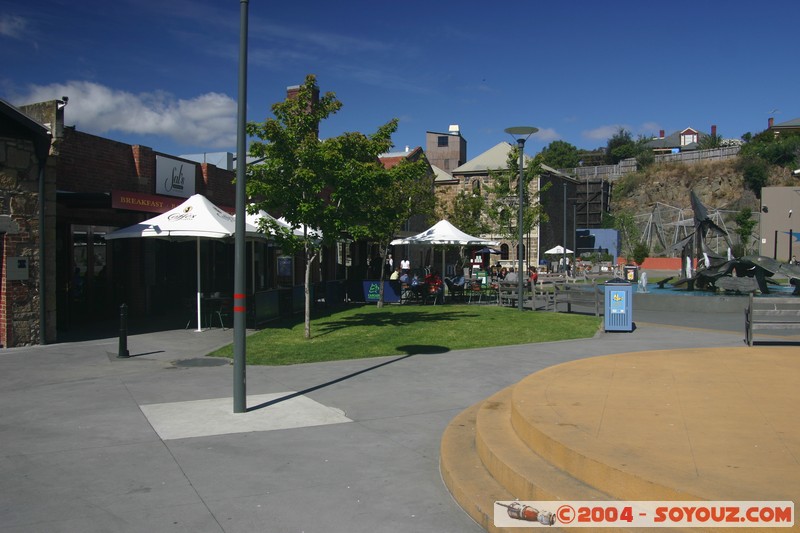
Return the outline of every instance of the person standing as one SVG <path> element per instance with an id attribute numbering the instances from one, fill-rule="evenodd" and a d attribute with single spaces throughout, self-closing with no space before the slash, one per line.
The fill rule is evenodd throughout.
<path id="1" fill-rule="evenodd" d="M 410 262 L 411 261 L 404 257 L 401 261 L 401 265 L 400 263 L 401 268 L 404 273 L 409 274 L 411 269 Z"/>

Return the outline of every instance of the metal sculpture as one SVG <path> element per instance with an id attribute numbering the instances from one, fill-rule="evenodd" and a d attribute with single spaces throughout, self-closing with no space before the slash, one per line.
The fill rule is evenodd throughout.
<path id="1" fill-rule="evenodd" d="M 789 283 L 795 288 L 793 294 L 800 295 L 800 266 L 782 263 L 768 257 L 756 255 L 733 258 L 731 251 L 732 247 L 727 232 L 715 224 L 710 218 L 707 209 L 692 190 L 690 198 L 694 216 L 694 232 L 673 246 L 672 251 L 681 251 L 682 263 L 686 262 L 686 269 L 679 280 L 672 285 L 676 286 L 687 285 L 688 290 L 696 289 L 713 291 L 722 290 L 742 293 L 753 292 L 757 289 L 764 294 L 769 294 L 769 285 L 780 285 L 771 278 L 776 274 L 784 275 L 789 279 Z M 705 240 L 709 233 L 723 237 L 728 245 L 728 257 L 723 257 L 711 251 Z M 693 258 L 697 260 L 697 267 L 693 272 L 691 267 Z"/>

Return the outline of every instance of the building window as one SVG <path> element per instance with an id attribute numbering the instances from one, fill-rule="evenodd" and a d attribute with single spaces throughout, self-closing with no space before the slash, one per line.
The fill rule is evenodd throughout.
<path id="1" fill-rule="evenodd" d="M 438 136 L 438 147 L 446 147 L 448 146 L 449 138 L 448 136 Z"/>
<path id="2" fill-rule="evenodd" d="M 696 133 L 685 133 L 681 135 L 681 146 L 684 146 L 692 143 L 696 143 L 698 139 L 696 138 L 698 137 Z"/>
<path id="3" fill-rule="evenodd" d="M 475 179 L 472 183 L 472 192 L 473 196 L 480 196 L 481 190 L 481 183 L 479 179 Z"/>

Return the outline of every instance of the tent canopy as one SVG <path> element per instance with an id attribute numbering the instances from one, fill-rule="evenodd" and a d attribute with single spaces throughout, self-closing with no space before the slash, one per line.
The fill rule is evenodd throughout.
<path id="1" fill-rule="evenodd" d="M 415 244 L 446 245 L 476 245 L 495 246 L 499 243 L 490 240 L 472 236 L 465 233 L 454 226 L 446 220 L 441 220 L 428 229 L 414 236 L 394 240 L 389 244 L 394 245 Z"/>
<path id="2" fill-rule="evenodd" d="M 305 225 L 301 225 L 294 227 L 283 217 L 275 218 L 262 209 L 255 213 L 248 213 L 246 217 L 247 224 L 258 229 L 262 220 L 267 221 L 267 224 L 274 224 L 288 232 L 290 231 L 293 235 L 300 237 L 304 236 Z M 316 240 L 320 240 L 322 236 L 318 230 L 312 228 L 308 230 L 308 235 Z M 270 228 L 270 232 L 265 235 L 274 235 L 274 230 Z"/>
<path id="3" fill-rule="evenodd" d="M 574 252 L 572 250 L 566 249 L 562 246 L 558 245 L 546 251 L 545 254 L 569 254 Z"/>
<path id="4" fill-rule="evenodd" d="M 219 208 L 201 194 L 195 194 L 176 207 L 155 217 L 116 231 L 106 234 L 105 238 L 109 240 L 125 238 L 158 238 L 172 240 L 196 240 L 197 303 L 197 331 L 202 331 L 201 318 L 201 303 L 202 297 L 200 267 L 200 239 L 227 239 L 233 237 L 235 230 L 235 217 Z M 264 234 L 259 233 L 256 227 L 245 222 L 246 236 L 253 238 L 266 238 Z"/>
<path id="5" fill-rule="evenodd" d="M 154 237 L 175 240 L 201 238 L 228 238 L 233 237 L 235 230 L 235 217 L 221 209 L 201 194 L 195 194 L 176 207 L 155 217 L 110 233 L 104 237 L 108 240 L 126 238 Z M 249 237 L 259 236 L 256 226 L 246 224 L 246 232 Z"/>

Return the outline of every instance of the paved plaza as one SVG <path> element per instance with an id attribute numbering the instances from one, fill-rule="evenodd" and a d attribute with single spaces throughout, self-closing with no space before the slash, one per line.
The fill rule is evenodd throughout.
<path id="1" fill-rule="evenodd" d="M 602 355 L 651 350 L 743 347 L 742 313 L 706 314 L 634 310 L 634 332 L 599 333 L 592 339 L 277 367 L 247 367 L 248 413 L 232 414 L 233 371 L 227 361 L 202 357 L 210 351 L 232 341 L 232 330 L 214 329 L 199 333 L 182 329 L 131 335 L 128 340 L 130 359 L 117 359 L 117 338 L 0 350 L 0 437 L 2 444 L 0 532 L 357 532 L 479 532 L 483 530 L 453 501 L 441 478 L 438 461 L 441 436 L 450 421 L 466 408 L 540 370 L 561 363 Z"/>

